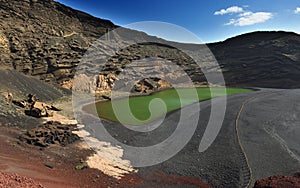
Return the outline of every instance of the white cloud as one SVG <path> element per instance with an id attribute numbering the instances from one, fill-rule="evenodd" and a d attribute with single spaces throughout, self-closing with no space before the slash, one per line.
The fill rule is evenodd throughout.
<path id="1" fill-rule="evenodd" d="M 300 7 L 297 7 L 294 11 L 295 14 L 300 14 Z"/>
<path id="2" fill-rule="evenodd" d="M 254 12 L 256 13 L 250 12 L 245 12 L 241 14 L 240 13 L 239 18 L 235 19 L 232 19 L 227 23 L 225 25 L 245 26 L 253 25 L 258 23 L 262 23 L 267 21 L 273 17 L 273 14 L 269 12 Z"/>
<path id="3" fill-rule="evenodd" d="M 236 20 L 234 19 L 230 19 L 230 21 L 224 25 L 234 25 L 236 22 Z"/>
<path id="4" fill-rule="evenodd" d="M 249 11 L 247 12 L 246 12 L 239 14 L 239 17 L 249 16 L 249 15 L 253 14 L 253 13 Z"/>
<path id="5" fill-rule="evenodd" d="M 234 6 L 230 7 L 226 9 L 222 9 L 219 11 L 217 11 L 213 14 L 216 15 L 222 15 L 232 13 L 239 13 L 244 11 L 243 8 L 237 6 Z"/>
<path id="6" fill-rule="evenodd" d="M 230 21 L 224 25 L 244 26 L 254 25 L 255 24 L 259 23 L 263 23 L 273 18 L 274 14 L 270 12 L 257 12 L 247 11 L 242 8 L 242 7 L 237 6 L 233 6 L 226 9 L 222 9 L 219 11 L 214 12 L 214 15 L 217 15 L 234 14 L 235 18 L 230 19 Z M 300 7 L 298 7 L 295 11 L 296 14 L 300 14 Z M 250 7 L 248 6 L 244 6 L 244 8 Z"/>

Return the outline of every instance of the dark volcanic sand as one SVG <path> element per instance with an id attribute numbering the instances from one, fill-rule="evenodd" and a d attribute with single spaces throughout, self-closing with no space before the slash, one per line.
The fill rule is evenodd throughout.
<path id="1" fill-rule="evenodd" d="M 298 145 L 299 105 L 300 94 L 299 90 L 264 90 L 259 92 L 242 94 L 228 97 L 228 105 L 223 126 L 217 138 L 211 147 L 203 153 L 198 152 L 199 143 L 205 127 L 210 110 L 210 101 L 201 102 L 201 113 L 198 128 L 193 137 L 183 150 L 167 161 L 151 167 L 140 168 L 137 174 L 126 175 L 120 181 L 108 176 L 95 169 L 74 170 L 74 166 L 80 164 L 80 159 L 85 159 L 92 151 L 78 149 L 75 143 L 67 147 L 52 146 L 42 151 L 37 147 L 30 146 L 23 143 L 17 144 L 17 136 L 21 130 L 0 126 L 0 172 L 15 173 L 30 178 L 46 187 L 174 187 L 208 187 L 199 180 L 204 180 L 215 187 L 239 187 L 247 181 L 247 177 L 243 177 L 241 170 L 244 163 L 240 156 L 240 150 L 237 145 L 234 124 L 237 113 L 242 103 L 251 97 L 256 96 L 255 100 L 246 105 L 239 121 L 240 137 L 250 162 L 254 180 L 267 177 L 276 174 L 289 175 L 299 170 L 300 166 L 297 158 L 299 154 Z M 143 146 L 155 144 L 166 138 L 173 131 L 178 115 L 178 111 L 168 115 L 166 124 L 171 126 L 162 126 L 154 131 L 146 134 L 127 131 L 115 123 L 106 123 L 109 132 L 121 141 L 126 140 L 129 145 Z M 54 165 L 53 169 L 47 168 L 45 164 Z"/>
<path id="2" fill-rule="evenodd" d="M 148 179 L 158 172 L 180 176 L 202 179 L 214 187 L 242 187 L 248 184 L 250 176 L 244 174 L 243 169 L 247 165 L 237 141 L 235 129 L 235 121 L 238 113 L 243 103 L 250 98 L 255 97 L 255 100 L 249 102 L 244 108 L 241 114 L 239 122 L 239 129 L 241 141 L 248 157 L 253 174 L 251 184 L 253 185 L 255 180 L 268 177 L 276 174 L 289 175 L 300 169 L 300 164 L 297 160 L 299 153 L 299 133 L 298 135 L 300 120 L 299 108 L 300 90 L 287 90 L 263 89 L 257 92 L 240 94 L 228 97 L 227 104 L 227 108 L 223 125 L 218 136 L 212 145 L 204 153 L 199 153 L 198 149 L 201 138 L 206 127 L 211 108 L 210 101 L 201 102 L 201 108 L 200 119 L 197 130 L 188 144 L 178 153 L 170 159 L 160 164 L 149 167 L 139 168 L 138 175 L 143 179 Z M 148 146 L 157 144 L 169 137 L 173 132 L 177 123 L 180 112 L 176 111 L 168 115 L 163 125 L 151 132 L 144 133 L 140 133 L 125 129 L 121 124 L 104 121 L 105 126 L 111 135 L 118 135 L 114 137 L 122 142 L 125 141 L 128 145 L 139 146 Z M 149 181 L 148 185 L 156 186 L 155 182 Z M 125 159 L 132 154 L 124 152 Z M 265 128 L 273 130 L 269 135 L 266 131 Z M 93 129 L 96 126 L 91 123 L 89 128 Z M 291 155 L 291 150 L 296 156 Z M 191 114 L 191 119 L 193 118 L 193 114 Z"/>

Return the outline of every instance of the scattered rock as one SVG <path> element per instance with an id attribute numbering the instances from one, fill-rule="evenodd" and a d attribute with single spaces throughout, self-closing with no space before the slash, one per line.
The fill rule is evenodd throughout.
<path id="1" fill-rule="evenodd" d="M 45 166 L 51 169 L 55 168 L 54 167 L 53 165 L 49 164 L 44 164 Z"/>
<path id="2" fill-rule="evenodd" d="M 43 125 L 33 129 L 21 135 L 20 135 L 19 139 L 29 144 L 41 147 L 46 147 L 50 145 L 58 145 L 65 146 L 74 142 L 80 139 L 76 134 L 75 134 L 71 132 L 77 128 L 73 125 L 62 125 L 61 123 L 57 122 L 48 122 Z"/>
<path id="3" fill-rule="evenodd" d="M 60 111 L 62 110 L 52 105 L 47 104 L 42 102 L 38 102 L 38 98 L 35 95 L 29 94 L 27 99 L 25 100 L 13 100 L 12 103 L 22 108 L 25 108 L 25 111 L 24 111 L 26 115 L 38 118 L 43 117 L 52 117 L 53 115 L 53 111 Z"/>
<path id="4" fill-rule="evenodd" d="M 38 118 L 42 117 L 42 110 L 37 108 L 33 108 L 29 110 L 25 110 L 25 113 L 26 115 Z"/>
<path id="5" fill-rule="evenodd" d="M 172 86 L 171 84 L 161 79 L 157 78 L 147 78 L 145 79 L 144 79 L 135 84 L 132 90 L 132 92 L 144 93 L 148 93 L 153 91 L 157 91 L 166 88 L 171 88 Z"/>
<path id="6" fill-rule="evenodd" d="M 14 100 L 12 102 L 13 104 L 22 108 L 28 107 L 26 106 L 28 105 L 26 101 L 22 101 Z"/>

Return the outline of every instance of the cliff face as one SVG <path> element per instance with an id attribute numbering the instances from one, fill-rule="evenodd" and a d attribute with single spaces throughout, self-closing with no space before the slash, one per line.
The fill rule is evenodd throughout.
<path id="1" fill-rule="evenodd" d="M 63 80 L 72 76 L 72 72 L 87 49 L 90 43 L 106 32 L 106 29 L 116 27 L 110 21 L 98 19 L 82 12 L 76 11 L 63 5 L 50 0 L 0 0 L 0 64 L 5 67 L 12 68 L 24 73 L 39 77 L 44 80 L 54 82 Z"/>
<path id="2" fill-rule="evenodd" d="M 0 0 L 0 68 L 15 69 L 20 72 L 37 77 L 51 83 L 58 83 L 67 88 L 71 88 L 75 69 L 89 46 L 109 29 L 118 28 L 112 22 L 93 17 L 83 12 L 77 11 L 51 0 Z M 255 32 L 235 37 L 219 43 L 207 44 L 220 64 L 221 70 L 207 62 L 204 68 L 213 72 L 223 72 L 227 85 L 233 86 L 289 88 L 300 87 L 300 36 L 294 33 L 280 32 Z M 130 62 L 149 57 L 159 57 L 177 64 L 196 82 L 205 84 L 205 78 L 200 68 L 196 66 L 192 59 L 175 49 L 166 46 L 154 44 L 132 46 L 119 52 L 107 61 L 102 77 L 96 80 L 94 84 L 100 90 L 106 90 L 113 86 L 108 74 L 118 75 Z M 136 90 L 143 92 L 149 88 L 156 88 L 158 84 L 153 82 L 157 78 L 152 78 L 146 82 L 142 81 L 136 85 Z M 152 37 L 140 32 L 131 31 L 132 38 L 144 39 L 164 43 L 165 41 Z M 188 48 L 201 49 L 202 45 L 183 45 Z M 171 43 L 177 45 L 182 45 L 177 43 Z"/>
<path id="3" fill-rule="evenodd" d="M 63 87 L 71 89 L 72 85 L 72 79 L 75 73 L 75 69 L 86 51 L 91 44 L 105 33 L 107 29 L 111 30 L 117 27 L 110 21 L 96 18 L 82 12 L 74 10 L 51 0 L 0 0 L 0 64 L 1 68 L 15 69 L 20 72 L 37 77 L 42 80 L 52 83 L 60 83 Z M 121 72 L 125 65 L 132 61 L 151 56 L 163 58 L 169 56 L 166 52 L 171 50 L 171 56 L 178 62 L 184 64 L 184 69 L 189 70 L 191 66 L 187 60 L 182 54 L 178 55 L 172 49 L 162 46 L 149 45 L 146 53 L 140 50 L 138 45 L 130 47 L 122 53 L 121 52 L 109 60 L 104 69 L 104 74 L 99 76 L 94 84 L 99 91 L 108 90 L 113 86 L 110 75 L 115 75 Z M 142 32 L 130 31 L 130 38 L 137 38 L 147 41 L 147 39 L 160 41 L 160 39 L 148 36 Z M 137 91 L 145 92 L 144 90 L 155 86 L 143 87 L 145 86 L 142 81 L 137 87 Z M 83 75 L 84 80 L 93 80 L 96 78 L 88 78 Z M 200 71 L 198 67 L 197 71 Z"/>

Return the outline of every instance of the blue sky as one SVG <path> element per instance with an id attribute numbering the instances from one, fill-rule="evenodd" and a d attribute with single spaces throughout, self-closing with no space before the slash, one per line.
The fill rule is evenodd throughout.
<path id="1" fill-rule="evenodd" d="M 110 20 L 114 23 L 121 26 L 127 25 L 135 22 L 148 21 L 160 21 L 178 25 L 194 33 L 204 42 L 212 42 L 221 41 L 240 34 L 255 31 L 266 31 L 277 30 L 292 31 L 300 34 L 300 0 L 169 0 L 116 0 L 83 0 L 58 0 L 56 1 L 91 14 L 97 17 Z M 172 40 L 184 41 L 186 39 L 178 37 Z M 152 34 L 151 31 L 145 31 Z"/>

